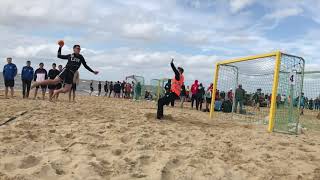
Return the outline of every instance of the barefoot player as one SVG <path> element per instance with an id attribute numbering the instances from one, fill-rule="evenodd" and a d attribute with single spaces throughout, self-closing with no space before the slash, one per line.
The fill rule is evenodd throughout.
<path id="1" fill-rule="evenodd" d="M 57 57 L 61 59 L 65 59 L 68 61 L 65 67 L 62 71 L 55 79 L 51 80 L 47 80 L 39 82 L 34 83 L 31 88 L 33 88 L 40 85 L 55 85 L 63 81 L 65 85 L 64 88 L 58 89 L 54 91 L 54 97 L 56 94 L 69 92 L 71 89 L 73 82 L 74 73 L 80 68 L 81 64 L 89 71 L 95 74 L 98 74 L 98 71 L 93 70 L 87 65 L 85 60 L 83 56 L 80 53 L 80 49 L 81 51 L 80 45 L 74 45 L 73 48 L 73 53 L 71 54 L 65 55 L 61 55 L 61 50 L 64 44 L 62 40 L 61 42 L 60 40 L 59 45 L 60 46 L 58 50 Z"/>

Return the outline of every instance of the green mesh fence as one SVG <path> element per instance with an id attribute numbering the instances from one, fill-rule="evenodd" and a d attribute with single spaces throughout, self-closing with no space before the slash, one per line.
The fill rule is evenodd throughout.
<path id="1" fill-rule="evenodd" d="M 303 91 L 305 99 L 304 100 L 304 110 L 300 117 L 300 122 L 302 125 L 304 127 L 311 130 L 315 130 L 320 131 L 320 114 L 319 116 L 320 110 L 320 71 L 314 71 L 312 72 L 305 72 L 304 75 L 304 80 Z"/>
<path id="2" fill-rule="evenodd" d="M 259 58 L 254 58 L 249 60 L 239 61 L 231 61 L 227 63 L 223 63 L 219 64 L 219 67 L 214 106 L 215 113 L 214 117 L 215 117 L 221 120 L 232 120 L 239 123 L 252 124 L 269 124 L 269 118 L 271 107 L 272 94 L 274 79 L 276 60 L 276 54 Z M 275 115 L 275 122 L 274 131 L 289 132 L 292 130 L 296 131 L 297 123 L 299 119 L 299 109 L 288 102 L 288 97 L 297 98 L 301 92 L 303 75 L 303 68 L 304 64 L 303 59 L 293 56 L 282 54 L 279 76 L 278 90 Z M 293 70 L 295 73 L 295 84 L 289 87 L 289 77 L 292 73 Z"/>
<path id="3" fill-rule="evenodd" d="M 152 79 L 150 82 L 150 92 L 152 96 L 153 100 L 157 101 L 159 99 L 160 89 L 161 91 L 160 87 L 160 84 L 161 80 L 159 79 Z"/>
<path id="4" fill-rule="evenodd" d="M 274 131 L 276 131 L 296 134 L 298 129 L 299 117 L 299 99 L 302 92 L 303 79 L 304 61 L 302 58 L 285 54 L 281 54 L 281 62 L 280 67 L 278 88 L 276 114 L 275 118 Z"/>
<path id="5" fill-rule="evenodd" d="M 137 100 L 141 100 L 142 99 L 142 95 L 145 95 L 143 94 L 145 91 L 145 84 L 144 77 L 135 75 L 131 75 L 133 76 L 127 76 L 126 79 L 127 82 L 132 83 L 133 87 L 133 92 L 132 92 L 133 94 L 132 95 L 133 99 Z"/>
<path id="6" fill-rule="evenodd" d="M 165 95 L 165 90 L 164 88 L 168 80 L 168 78 L 164 78 L 160 79 L 152 79 L 150 82 L 151 89 L 154 101 L 155 100 L 157 100 Z"/>
<path id="7" fill-rule="evenodd" d="M 274 57 L 262 58 L 246 61 L 231 63 L 224 65 L 220 65 L 217 86 L 215 105 L 215 110 L 219 119 L 230 120 L 234 120 L 241 123 L 265 123 L 268 119 L 270 108 L 270 97 L 272 90 L 273 78 L 275 62 L 275 55 Z M 242 88 L 238 87 L 242 84 Z"/>

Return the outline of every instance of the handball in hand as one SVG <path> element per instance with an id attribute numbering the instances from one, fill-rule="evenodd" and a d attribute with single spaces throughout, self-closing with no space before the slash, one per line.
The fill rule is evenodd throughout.
<path id="1" fill-rule="evenodd" d="M 64 41 L 63 40 L 59 40 L 58 43 L 59 46 L 62 47 L 64 46 Z"/>

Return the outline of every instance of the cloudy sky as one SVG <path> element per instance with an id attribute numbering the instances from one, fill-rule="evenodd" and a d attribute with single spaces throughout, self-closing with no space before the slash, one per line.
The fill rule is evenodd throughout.
<path id="1" fill-rule="evenodd" d="M 214 71 L 214 63 L 218 60 L 263 53 L 278 50 L 304 57 L 308 63 L 307 68 L 311 70 L 319 70 L 320 58 L 319 48 L 320 44 L 320 0 L 314 0 L 216 0 L 132 0 L 128 1 L 114 0 L 27 0 L 0 0 L 0 47 L 1 67 L 5 62 L 5 58 L 11 55 L 20 69 L 26 60 L 32 60 L 35 66 L 41 61 L 49 68 L 52 62 L 65 65 L 65 61 L 56 58 L 57 40 L 64 38 L 66 45 L 62 53 L 70 53 L 73 44 L 81 44 L 86 61 L 92 68 L 101 71 L 100 75 L 94 76 L 81 67 L 81 78 L 101 80 L 121 80 L 127 75 L 135 74 L 145 76 L 147 83 L 151 78 L 171 77 L 172 75 L 169 64 L 171 57 L 175 58 L 177 64 L 185 68 L 187 82 L 198 79 L 206 84 L 211 81 Z"/>

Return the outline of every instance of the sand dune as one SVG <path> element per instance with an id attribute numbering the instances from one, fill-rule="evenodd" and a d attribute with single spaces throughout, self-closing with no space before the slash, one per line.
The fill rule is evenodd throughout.
<path id="1" fill-rule="evenodd" d="M 0 128 L 0 179 L 19 179 L 80 180 L 84 179 L 89 180 L 108 179 L 123 180 L 130 179 L 163 180 L 242 179 L 320 179 L 320 133 L 316 131 L 308 131 L 304 134 L 297 136 L 266 132 L 266 126 L 258 125 L 238 124 L 226 121 L 214 121 L 208 119 L 208 114 L 193 110 L 176 108 L 165 108 L 166 118 L 163 122 L 155 120 L 155 104 L 151 102 L 133 102 L 126 100 L 80 96 L 77 103 L 69 103 L 63 98 L 58 102 L 54 103 L 40 100 L 4 99 L 0 99 L 0 123 L 12 118 L 14 119 Z"/>

